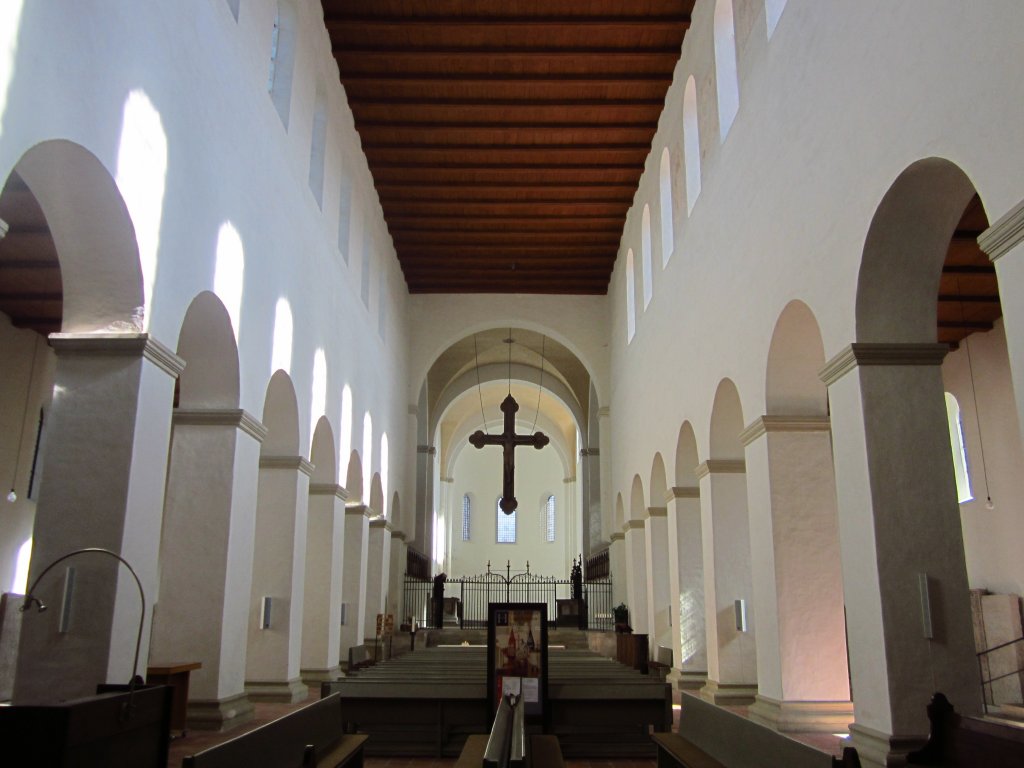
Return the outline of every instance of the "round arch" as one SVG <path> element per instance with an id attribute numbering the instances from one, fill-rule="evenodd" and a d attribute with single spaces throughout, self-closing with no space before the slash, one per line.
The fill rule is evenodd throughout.
<path id="1" fill-rule="evenodd" d="M 770 344 L 766 371 L 765 394 L 766 412 L 771 415 L 827 416 L 827 389 L 817 373 L 825 363 L 824 345 L 818 324 L 812 310 L 801 300 L 793 300 L 786 305 L 776 323 Z"/>
<path id="2" fill-rule="evenodd" d="M 352 450 L 348 461 L 345 487 L 348 495 L 348 504 L 358 504 L 363 502 L 363 486 L 362 482 L 363 474 L 361 459 L 358 450 Z"/>
<path id="3" fill-rule="evenodd" d="M 657 452 L 653 458 L 650 479 L 650 499 L 649 506 L 654 507 L 660 507 L 666 505 L 666 498 L 668 490 L 665 464 L 660 452 Z"/>
<path id="4" fill-rule="evenodd" d="M 336 484 L 338 479 L 337 472 L 337 463 L 334 433 L 329 419 L 325 416 L 321 416 L 316 424 L 311 445 L 310 460 L 314 467 L 310 483 L 323 484 Z"/>
<path id="5" fill-rule="evenodd" d="M 239 401 L 239 369 L 238 352 L 230 316 L 220 299 L 211 292 L 204 290 L 193 299 L 184 316 L 178 338 L 177 353 L 187 364 L 180 375 L 179 408 L 237 408 Z"/>
<path id="6" fill-rule="evenodd" d="M 262 420 L 267 429 L 267 435 L 261 446 L 261 454 L 267 456 L 297 456 L 299 451 L 299 432 L 297 400 L 291 378 L 281 369 L 273 374 L 268 385 L 264 403 Z"/>
<path id="7" fill-rule="evenodd" d="M 675 486 L 687 488 L 697 488 L 699 484 L 696 474 L 696 468 L 700 462 L 696 439 L 692 425 L 688 420 L 681 425 L 677 439 L 675 462 Z"/>

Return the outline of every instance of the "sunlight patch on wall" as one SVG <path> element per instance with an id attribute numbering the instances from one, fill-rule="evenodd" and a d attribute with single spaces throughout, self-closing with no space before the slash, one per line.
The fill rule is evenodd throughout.
<path id="1" fill-rule="evenodd" d="M 349 384 L 344 384 L 342 395 L 340 426 L 339 473 L 343 478 L 345 475 L 345 467 L 347 467 L 352 449 L 352 392 Z"/>
<path id="2" fill-rule="evenodd" d="M 229 315 L 235 335 L 236 343 L 240 340 L 240 316 L 243 298 L 245 261 L 243 244 L 236 228 L 229 222 L 223 222 L 218 232 L 214 280 L 214 292 L 223 303 Z"/>
<path id="3" fill-rule="evenodd" d="M 0 95 L 0 116 L 5 116 L 10 86 L 14 77 L 21 17 L 24 4 L 22 0 L 8 0 L 0 5 Z"/>
<path id="4" fill-rule="evenodd" d="M 380 511 L 387 516 L 387 501 L 389 497 L 389 490 L 388 486 L 389 476 L 388 468 L 389 456 L 389 447 L 387 434 L 383 433 L 381 437 L 380 456 L 380 475 L 384 501 L 385 509 Z"/>
<path id="5" fill-rule="evenodd" d="M 278 300 L 275 311 L 271 368 L 271 372 L 278 370 L 283 370 L 290 375 L 291 370 L 293 335 L 293 321 L 289 301 L 283 297 Z"/>
<path id="6" fill-rule="evenodd" d="M 363 489 L 364 501 L 368 498 L 372 480 L 372 451 L 373 447 L 372 430 L 372 418 L 369 412 L 364 413 L 363 428 L 362 453 Z"/>
<path id="7" fill-rule="evenodd" d="M 143 278 L 145 307 L 150 309 L 158 264 L 158 254 L 167 169 L 167 140 L 160 115 L 143 90 L 133 90 L 128 95 L 124 104 L 121 135 L 118 152 L 116 182 L 131 216 L 136 235 Z M 148 327 L 149 317 L 143 316 L 143 329 Z"/>
<path id="8" fill-rule="evenodd" d="M 12 593 L 24 595 L 27 592 L 29 568 L 31 559 L 33 541 L 30 537 L 19 548 L 16 562 L 15 573 L 11 588 Z"/>

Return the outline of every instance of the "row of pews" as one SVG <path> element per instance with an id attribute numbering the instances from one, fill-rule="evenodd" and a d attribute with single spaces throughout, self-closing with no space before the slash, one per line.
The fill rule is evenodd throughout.
<path id="1" fill-rule="evenodd" d="M 322 695 L 340 693 L 346 730 L 370 734 L 366 749 L 369 755 L 431 755 L 441 757 L 458 757 L 471 734 L 487 733 L 491 726 L 487 703 L 486 648 L 477 646 L 426 648 L 360 671 L 340 680 L 322 684 Z M 589 651 L 550 648 L 546 732 L 557 737 L 564 757 L 654 757 L 656 750 L 649 733 L 668 730 L 672 724 L 671 686 Z"/>

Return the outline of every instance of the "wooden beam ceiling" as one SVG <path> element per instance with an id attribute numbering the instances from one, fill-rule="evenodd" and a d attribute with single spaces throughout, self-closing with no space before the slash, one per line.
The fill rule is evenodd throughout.
<path id="1" fill-rule="evenodd" d="M 357 128 L 404 274 L 411 292 L 516 292 L 605 294 L 624 223 L 647 158 L 689 21 L 694 0 L 507 0 L 499 4 L 482 0 L 322 0 L 324 20 Z"/>

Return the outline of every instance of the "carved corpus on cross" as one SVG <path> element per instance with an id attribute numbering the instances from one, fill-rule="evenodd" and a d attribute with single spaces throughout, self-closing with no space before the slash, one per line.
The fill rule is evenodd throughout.
<path id="1" fill-rule="evenodd" d="M 479 429 L 469 437 L 469 442 L 475 447 L 479 449 L 487 445 L 501 445 L 503 449 L 503 487 L 499 507 L 506 514 L 510 514 L 517 508 L 518 503 L 514 495 L 514 449 L 519 446 L 531 445 L 537 449 L 541 449 L 549 443 L 549 438 L 540 431 L 530 435 L 516 434 L 514 421 L 519 405 L 510 393 L 504 400 L 500 407 L 504 415 L 504 432 L 499 435 L 487 435 Z"/>

